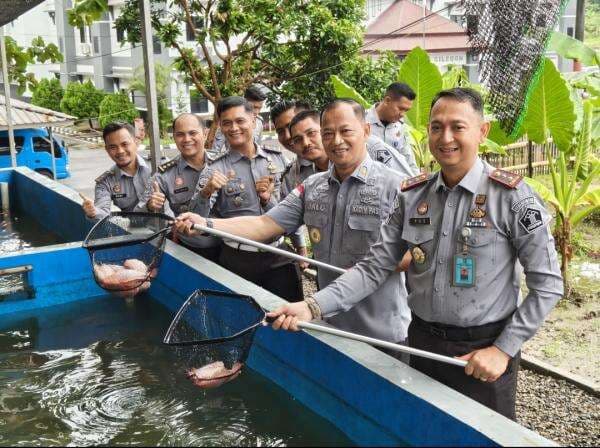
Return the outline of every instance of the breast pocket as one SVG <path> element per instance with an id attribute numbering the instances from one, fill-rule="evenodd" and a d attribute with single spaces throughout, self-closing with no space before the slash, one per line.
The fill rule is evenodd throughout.
<path id="1" fill-rule="evenodd" d="M 327 235 L 327 227 L 329 220 L 329 216 L 324 213 L 317 213 L 311 212 L 309 213 L 305 213 L 304 220 L 305 224 L 306 224 L 315 259 L 327 258 L 328 244 L 329 239 Z"/>
<path id="2" fill-rule="evenodd" d="M 497 234 L 496 230 L 471 228 L 471 234 L 466 240 L 461 234 L 462 229 L 458 231 L 457 240 L 457 248 L 456 253 L 462 253 L 464 248 L 463 245 L 466 245 L 467 253 L 475 258 L 476 264 L 476 277 L 487 275 L 493 271 L 493 266 L 496 260 L 496 240 Z"/>
<path id="3" fill-rule="evenodd" d="M 233 179 L 228 182 L 223 188 L 225 207 L 229 210 L 234 209 L 238 209 L 244 204 L 245 196 L 245 185 L 243 188 L 241 183 L 241 179 Z"/>
<path id="4" fill-rule="evenodd" d="M 375 243 L 379 237 L 380 233 L 381 221 L 379 217 L 375 216 L 350 215 L 346 231 L 343 236 L 344 251 L 354 255 L 365 255 L 368 251 L 371 245 Z"/>
<path id="5" fill-rule="evenodd" d="M 413 273 L 420 274 L 430 270 L 433 261 L 435 250 L 434 246 L 435 242 L 435 233 L 433 229 L 421 228 L 415 228 L 407 225 L 402 234 L 402 239 L 406 241 L 412 255 L 412 259 L 409 268 Z"/>

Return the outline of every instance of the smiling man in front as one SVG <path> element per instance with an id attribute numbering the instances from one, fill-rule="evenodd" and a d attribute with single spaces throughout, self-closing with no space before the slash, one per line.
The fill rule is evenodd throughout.
<path id="1" fill-rule="evenodd" d="M 432 105 L 429 128 L 429 146 L 442 171 L 431 175 L 424 174 L 403 182 L 396 209 L 381 229 L 381 237 L 363 261 L 313 297 L 319 307 L 310 309 L 307 302 L 287 305 L 270 314 L 275 320 L 273 327 L 297 330 L 297 320 L 309 320 L 320 313 L 326 314 L 354 306 L 385 282 L 407 249 L 413 254 L 406 278 L 410 289 L 408 303 L 414 315 L 408 333 L 410 347 L 458 357 L 469 362 L 464 369 L 417 357 L 411 356 L 411 366 L 508 417 L 514 419 L 517 376 L 521 347 L 536 331 L 561 296 L 563 288 L 557 256 L 549 226 L 550 217 L 534 192 L 518 175 L 493 168 L 478 157 L 478 148 L 489 132 L 489 124 L 484 121 L 481 95 L 470 89 L 458 88 L 438 93 Z M 518 260 L 525 271 L 528 295 L 521 301 L 520 283 L 521 270 Z"/>

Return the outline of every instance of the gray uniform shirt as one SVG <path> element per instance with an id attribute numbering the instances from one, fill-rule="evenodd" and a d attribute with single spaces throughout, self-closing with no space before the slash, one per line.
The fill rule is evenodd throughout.
<path id="1" fill-rule="evenodd" d="M 407 126 L 401 121 L 393 122 L 386 125 L 382 123 L 377 113 L 376 108 L 378 104 L 375 104 L 367 111 L 366 120 L 371 126 L 371 135 L 379 138 L 385 143 L 391 146 L 406 158 L 413 173 L 417 175 L 420 171 L 416 163 L 415 157 L 411 147 Z"/>
<path id="2" fill-rule="evenodd" d="M 447 188 L 440 173 L 435 174 L 421 184 L 398 196 L 397 207 L 381 230 L 381 237 L 362 262 L 327 288 L 317 293 L 315 298 L 325 313 L 349 309 L 386 280 L 408 248 L 414 255 L 406 276 L 410 290 L 408 302 L 413 312 L 423 320 L 462 327 L 476 326 L 509 318 L 508 323 L 494 344 L 511 357 L 519 351 L 523 343 L 533 335 L 561 296 L 563 288 L 554 242 L 548 224 L 550 216 L 531 188 L 524 181 L 510 188 L 490 178 L 518 179 L 515 175 L 499 171 L 479 159 L 458 185 L 452 189 Z M 471 287 L 452 286 L 455 273 L 454 256 L 463 251 L 463 242 L 475 260 L 475 284 Z M 524 301 L 520 301 L 520 270 L 517 259 L 523 267 L 529 292 Z M 477 208 L 486 213 L 480 220 L 472 218 Z M 420 263 L 415 259 L 415 247 L 425 255 Z M 470 235 L 464 240 L 462 234 L 464 228 L 470 228 Z"/>
<path id="3" fill-rule="evenodd" d="M 120 210 L 128 212 L 134 210 L 143 196 L 146 189 L 147 183 L 151 175 L 151 171 L 142 157 L 138 155 L 137 158 L 138 168 L 134 176 L 130 176 L 115 165 L 96 179 L 95 194 L 95 198 L 94 203 L 96 211 L 96 220 L 102 219 L 106 215 L 110 214 L 111 204 L 114 203 Z"/>
<path id="4" fill-rule="evenodd" d="M 214 153 L 218 153 L 224 149 L 225 146 L 229 151 L 229 147 L 225 137 L 222 132 L 220 127 L 218 127 L 216 132 L 211 150 Z M 262 117 L 259 115 L 256 119 L 256 124 L 254 129 L 253 136 L 255 144 L 260 145 L 262 141 L 263 121 Z"/>
<path id="5" fill-rule="evenodd" d="M 203 171 L 199 178 L 197 193 L 192 199 L 191 210 L 203 216 L 208 216 L 211 211 L 216 217 L 227 218 L 238 216 L 255 216 L 263 214 L 279 202 L 281 189 L 281 178 L 288 163 L 280 150 L 256 146 L 256 156 L 252 159 L 248 159 L 236 151 L 229 151 L 223 154 L 218 158 Z M 230 170 L 235 173 L 225 186 L 216 192 L 209 199 L 200 194 L 215 169 L 227 176 Z M 265 175 L 273 175 L 275 182 L 275 188 L 268 203 L 263 208 L 256 191 L 255 182 Z"/>
<path id="6" fill-rule="evenodd" d="M 190 201 L 196 189 L 200 175 L 204 168 L 197 169 L 191 165 L 180 155 L 158 167 L 158 171 L 149 181 L 143 196 L 135 210 L 140 211 L 148 212 L 147 203 L 153 191 L 154 182 L 157 182 L 162 193 L 166 196 L 166 200 L 163 212 L 168 215 L 175 216 L 190 210 Z M 184 235 L 178 235 L 179 239 L 185 243 L 195 247 L 213 247 L 219 245 L 219 239 L 215 237 L 201 236 L 191 238 Z M 209 161 L 207 156 L 205 156 L 205 168 Z"/>
<path id="7" fill-rule="evenodd" d="M 394 199 L 399 190 L 402 178 L 398 174 L 367 156 L 354 173 L 340 184 L 334 175 L 333 166 L 326 172 L 316 174 L 308 178 L 279 204 L 268 212 L 269 216 L 289 233 L 302 224 L 307 224 L 315 259 L 343 268 L 350 268 L 367 254 L 371 245 L 377 240 L 381 224 L 393 210 Z M 364 296 L 364 300 L 354 308 L 336 309 L 330 308 L 324 314 L 328 321 L 337 327 L 393 342 L 405 341 L 410 320 L 410 313 L 406 300 L 407 294 L 401 273 L 393 273 L 375 289 Z M 341 275 L 318 267 L 318 283 L 322 289 Z"/>
<path id="8" fill-rule="evenodd" d="M 401 154 L 395 149 L 376 136 L 370 135 L 367 141 L 367 150 L 371 158 L 400 173 L 404 177 L 411 177 L 418 174 L 410 165 L 406 156 Z"/>

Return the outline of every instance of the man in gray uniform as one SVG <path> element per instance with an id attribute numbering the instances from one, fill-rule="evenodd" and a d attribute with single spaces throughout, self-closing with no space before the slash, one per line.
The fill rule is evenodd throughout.
<path id="1" fill-rule="evenodd" d="M 260 111 L 262 108 L 266 99 L 266 96 L 258 86 L 254 85 L 248 87 L 244 93 L 244 97 L 251 105 L 253 110 L 253 114 L 255 118 L 254 139 L 255 143 L 258 145 L 262 142 L 263 120 L 260 115 Z M 211 151 L 216 154 L 223 151 L 227 146 L 227 141 L 220 127 L 216 131 Z"/>
<path id="2" fill-rule="evenodd" d="M 393 204 L 403 178 L 399 174 L 372 160 L 367 154 L 366 143 L 369 127 L 364 120 L 364 109 L 356 101 L 339 99 L 329 104 L 322 112 L 322 128 L 323 144 L 332 164 L 327 171 L 310 176 L 280 203 L 263 216 L 250 218 L 238 218 L 223 220 L 213 220 L 212 224 L 215 228 L 254 240 L 267 241 L 277 236 L 294 230 L 304 223 L 308 226 L 315 259 L 344 268 L 350 268 L 362 258 L 378 238 L 381 224 L 393 210 Z M 410 316 L 406 300 L 406 290 L 399 272 L 394 272 L 354 309 L 324 314 L 328 321 L 338 327 L 394 342 L 405 342 Z M 184 214 L 179 217 L 178 229 L 189 230 L 189 221 L 201 223 L 211 222 L 192 214 Z M 320 287 L 325 287 L 340 275 L 318 267 L 318 282 Z"/>
<path id="3" fill-rule="evenodd" d="M 288 162 L 278 149 L 264 148 L 255 144 L 253 139 L 254 119 L 252 107 L 243 97 L 227 97 L 216 106 L 221 128 L 230 148 L 228 152 L 221 155 L 201 174 L 198 185 L 198 192 L 193 199 L 193 211 L 202 216 L 209 216 L 210 212 L 217 216 L 225 218 L 239 216 L 260 216 L 275 206 L 280 200 L 281 176 Z M 259 252 L 255 247 L 225 240 L 219 261 L 222 266 L 290 301 L 302 300 L 303 296 L 299 267 L 288 259 L 269 253 Z M 269 241 L 274 247 L 286 247 L 282 238 Z"/>
<path id="4" fill-rule="evenodd" d="M 99 220 L 109 214 L 113 203 L 122 211 L 133 211 L 143 196 L 148 181 L 151 175 L 151 170 L 137 153 L 137 146 L 134 129 L 130 124 L 121 122 L 107 124 L 103 131 L 103 136 L 106 151 L 115 164 L 111 169 L 105 172 L 96 179 L 95 198 L 93 202 L 85 197 L 82 206 L 86 217 L 93 220 Z"/>
<path id="5" fill-rule="evenodd" d="M 193 114 L 185 113 L 178 116 L 173 122 L 173 137 L 180 154 L 173 159 L 159 166 L 158 171 L 151 179 L 142 199 L 136 208 L 137 211 L 161 212 L 175 217 L 180 214 L 190 210 L 190 201 L 196 189 L 201 172 L 209 162 L 208 155 L 204 148 L 205 138 L 205 130 L 201 119 Z M 188 238 L 184 235 L 177 235 L 180 244 L 201 255 L 213 261 L 217 261 L 220 250 L 220 240 L 214 237 Z"/>
<path id="6" fill-rule="evenodd" d="M 472 89 L 459 88 L 441 92 L 433 101 L 429 127 L 429 146 L 442 171 L 431 175 L 423 174 L 403 182 L 403 194 L 398 196 L 396 209 L 381 229 L 381 237 L 363 261 L 313 297 L 317 304 L 312 313 L 306 302 L 285 306 L 270 315 L 278 316 L 274 328 L 297 329 L 297 319 L 305 320 L 351 308 L 383 284 L 407 249 L 413 254 L 407 276 L 410 289 L 409 304 L 414 316 L 409 330 L 409 346 L 468 360 L 465 370 L 411 355 L 411 366 L 514 420 L 517 374 L 521 345 L 533 335 L 561 296 L 563 288 L 554 242 L 549 226 L 550 217 L 534 191 L 515 174 L 493 168 L 478 157 L 479 144 L 484 141 L 489 131 L 489 123 L 484 122 L 482 97 Z M 517 260 L 523 267 L 529 292 L 525 300 L 520 300 L 520 270 Z"/>
<path id="7" fill-rule="evenodd" d="M 411 147 L 410 140 L 406 126 L 403 120 L 405 115 L 411 108 L 416 96 L 414 92 L 408 85 L 401 83 L 392 83 L 387 88 L 383 99 L 367 111 L 367 121 L 371 126 L 371 135 L 380 139 L 400 153 L 405 158 L 415 175 L 420 172 L 415 160 L 414 154 Z"/>

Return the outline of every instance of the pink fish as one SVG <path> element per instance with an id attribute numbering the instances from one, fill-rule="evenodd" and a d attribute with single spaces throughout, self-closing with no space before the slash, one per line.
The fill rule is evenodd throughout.
<path id="1" fill-rule="evenodd" d="M 123 264 L 124 267 L 128 269 L 136 270 L 140 272 L 145 273 L 148 271 L 148 267 L 145 263 L 138 259 L 127 259 Z"/>
<path id="2" fill-rule="evenodd" d="M 231 369 L 227 369 L 222 361 L 219 361 L 197 368 L 190 369 L 187 373 L 187 377 L 197 386 L 205 389 L 218 387 L 227 382 L 231 381 L 240 375 L 243 366 L 244 365 L 238 362 L 234 363 Z"/>

